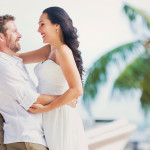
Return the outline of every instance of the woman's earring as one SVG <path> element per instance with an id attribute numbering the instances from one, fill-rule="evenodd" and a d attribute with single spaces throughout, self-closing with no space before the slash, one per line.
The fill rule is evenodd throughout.
<path id="1" fill-rule="evenodd" d="M 56 32 L 58 32 L 58 29 L 56 29 Z"/>

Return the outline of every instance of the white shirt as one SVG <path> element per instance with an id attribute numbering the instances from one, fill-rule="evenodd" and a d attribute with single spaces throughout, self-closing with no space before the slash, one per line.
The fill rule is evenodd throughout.
<path id="1" fill-rule="evenodd" d="M 22 59 L 14 56 L 12 57 L 4 53 L 0 52 L 0 112 L 5 120 L 4 125 L 4 144 L 19 142 L 29 142 L 41 144 L 46 146 L 46 144 L 42 127 L 42 114 L 34 114 L 30 113 L 27 111 L 32 104 L 36 101 L 40 94 L 36 92 L 36 88 L 34 84 L 30 78 L 28 73 L 23 63 L 22 64 Z"/>

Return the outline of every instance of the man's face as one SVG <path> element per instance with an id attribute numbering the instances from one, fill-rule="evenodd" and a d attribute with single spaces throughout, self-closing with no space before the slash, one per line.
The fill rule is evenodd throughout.
<path id="1" fill-rule="evenodd" d="M 6 33 L 6 37 L 5 35 L 6 39 L 6 43 L 9 48 L 14 52 L 16 53 L 17 52 L 21 49 L 21 47 L 19 43 L 20 37 L 21 39 L 21 34 L 19 33 L 15 24 L 14 21 L 8 21 L 5 25 Z"/>

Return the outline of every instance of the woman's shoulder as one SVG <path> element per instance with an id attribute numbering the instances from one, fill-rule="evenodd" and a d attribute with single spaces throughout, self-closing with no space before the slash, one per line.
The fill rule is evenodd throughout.
<path id="1" fill-rule="evenodd" d="M 62 45 L 58 48 L 57 53 L 61 54 L 70 53 L 72 52 L 70 48 L 65 44 Z"/>
<path id="2" fill-rule="evenodd" d="M 66 44 L 62 44 L 59 48 L 59 50 L 65 50 L 70 49 Z"/>
<path id="3" fill-rule="evenodd" d="M 65 59 L 70 58 L 73 56 L 71 49 L 65 44 L 61 45 L 58 49 L 56 54 L 57 56 L 57 58 L 61 58 Z"/>

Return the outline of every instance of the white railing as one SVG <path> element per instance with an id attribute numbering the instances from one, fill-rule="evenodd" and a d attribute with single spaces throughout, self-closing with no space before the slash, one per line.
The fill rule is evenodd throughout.
<path id="1" fill-rule="evenodd" d="M 88 141 L 89 149 L 90 150 L 123 150 L 123 149 L 127 143 L 128 139 L 131 134 L 136 128 L 136 126 L 132 124 L 130 124 L 126 119 L 122 119 L 120 120 L 114 121 L 105 125 L 96 127 L 87 131 L 86 132 L 86 136 Z"/>

